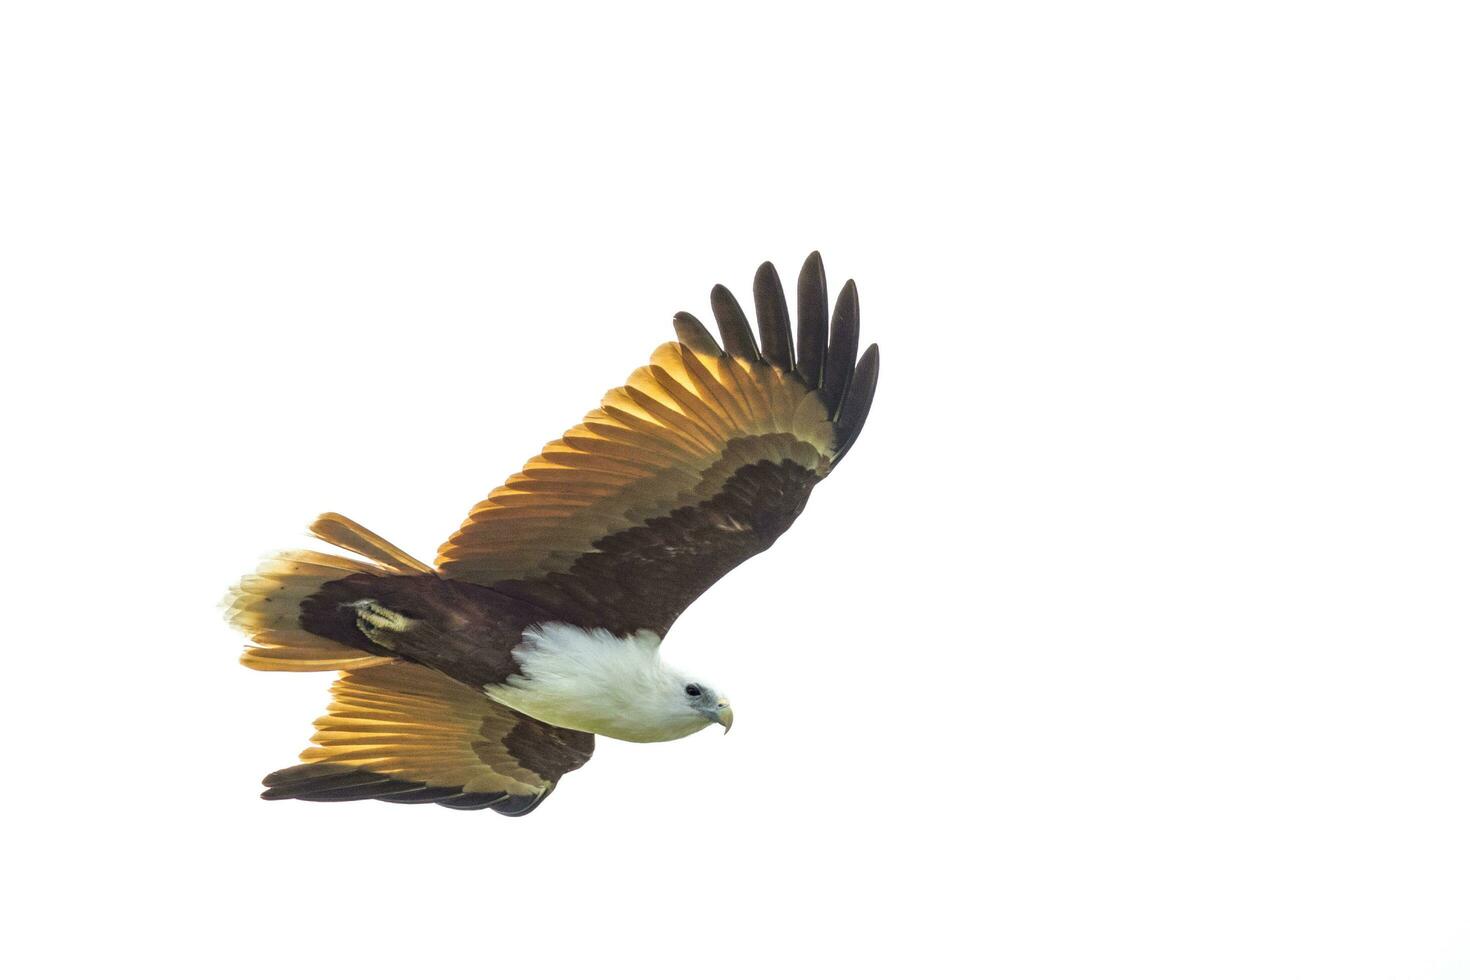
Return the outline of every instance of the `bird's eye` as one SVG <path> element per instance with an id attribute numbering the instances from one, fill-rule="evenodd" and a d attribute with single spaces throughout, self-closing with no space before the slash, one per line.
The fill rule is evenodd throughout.
<path id="1" fill-rule="evenodd" d="M 685 692 L 688 696 L 696 698 L 702 696 L 702 690 L 697 684 L 689 684 L 684 687 Z"/>

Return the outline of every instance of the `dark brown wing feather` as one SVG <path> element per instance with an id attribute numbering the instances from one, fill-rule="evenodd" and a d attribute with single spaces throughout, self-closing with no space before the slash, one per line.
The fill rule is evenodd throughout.
<path id="1" fill-rule="evenodd" d="M 814 252 L 803 265 L 798 277 L 797 370 L 811 388 L 820 388 L 825 365 L 828 337 L 828 311 L 825 272 L 819 256 Z"/>
<path id="2" fill-rule="evenodd" d="M 483 501 L 439 552 L 438 566 L 445 575 L 488 586 L 536 605 L 555 618 L 627 632 L 647 628 L 665 634 L 682 610 L 733 567 L 770 546 L 800 514 L 813 486 L 826 476 L 856 439 L 871 403 L 877 380 L 877 348 L 871 346 L 857 365 L 858 307 L 856 287 L 849 281 L 839 296 L 829 338 L 825 275 L 819 254 L 810 255 L 798 280 L 798 331 L 794 366 L 789 315 L 774 268 L 764 264 L 754 280 L 761 347 L 730 291 L 718 285 L 711 296 L 724 349 L 695 317 L 681 312 L 673 321 L 679 342 L 665 345 L 595 410 Z"/>
<path id="3" fill-rule="evenodd" d="M 665 635 L 678 615 L 720 577 L 750 557 L 770 547 L 800 513 L 817 478 L 815 472 L 789 459 L 777 463 L 769 460 L 739 466 L 713 496 L 600 539 L 565 572 L 498 584 L 497 590 L 541 607 L 559 619 L 588 627 L 601 626 L 623 634 L 646 628 Z"/>
<path id="4" fill-rule="evenodd" d="M 753 289 L 758 324 L 760 332 L 763 355 L 768 362 L 787 372 L 794 370 L 790 319 L 785 297 L 777 271 L 771 262 L 761 264 L 754 278 Z"/>

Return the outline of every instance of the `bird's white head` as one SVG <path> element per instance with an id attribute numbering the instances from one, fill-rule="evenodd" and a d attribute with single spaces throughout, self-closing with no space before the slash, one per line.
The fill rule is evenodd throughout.
<path id="1" fill-rule="evenodd" d="M 682 738 L 717 722 L 728 731 L 734 720 L 729 700 L 712 686 L 665 664 L 659 656 L 659 636 L 648 630 L 621 637 L 603 629 L 588 629 L 550 621 L 527 629 L 513 655 L 520 669 L 503 684 L 485 687 L 488 697 L 551 724 L 634 742 L 666 741 Z"/>

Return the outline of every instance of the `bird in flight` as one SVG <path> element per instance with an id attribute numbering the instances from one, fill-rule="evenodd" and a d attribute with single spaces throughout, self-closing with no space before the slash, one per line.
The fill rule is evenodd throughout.
<path id="1" fill-rule="evenodd" d="M 227 619 L 251 638 L 242 663 L 264 671 L 339 671 L 328 708 L 299 764 L 265 776 L 263 798 L 332 801 L 375 799 L 522 815 L 533 811 L 564 775 L 589 761 L 596 734 L 640 743 L 682 738 L 717 722 L 729 731 L 734 712 L 723 692 L 662 661 L 659 645 L 681 612 L 724 574 L 772 544 L 800 515 L 815 484 L 827 476 L 853 445 L 869 412 L 879 374 L 878 348 L 873 345 L 858 359 L 859 295 L 849 279 L 829 313 L 823 262 L 812 252 L 798 275 L 795 343 L 783 287 L 772 264 L 762 264 L 754 279 L 757 336 L 730 290 L 717 284 L 710 296 L 721 343 L 688 312 L 674 316 L 675 336 L 584 418 L 481 501 L 428 566 L 344 516 L 324 513 L 309 530 L 353 557 L 299 550 L 272 554 L 226 596 Z"/>

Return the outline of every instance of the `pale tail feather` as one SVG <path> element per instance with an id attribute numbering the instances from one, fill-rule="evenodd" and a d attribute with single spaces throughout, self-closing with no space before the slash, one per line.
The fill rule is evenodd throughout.
<path id="1" fill-rule="evenodd" d="M 413 557 L 376 534 L 344 516 L 333 513 L 327 513 L 319 516 L 310 527 L 311 532 L 322 540 L 396 571 L 405 573 L 434 574 L 434 569 Z"/>
<path id="2" fill-rule="evenodd" d="M 372 655 L 309 632 L 299 626 L 301 603 L 329 582 L 355 574 L 384 575 L 429 573 L 433 570 L 373 533 L 340 515 L 324 514 L 310 528 L 320 539 L 362 556 L 362 560 L 309 551 L 285 551 L 268 556 L 257 569 L 231 588 L 224 601 L 226 619 L 248 636 L 252 644 L 241 657 L 242 664 L 253 669 L 269 671 L 354 670 L 393 662 L 394 658 Z"/>

